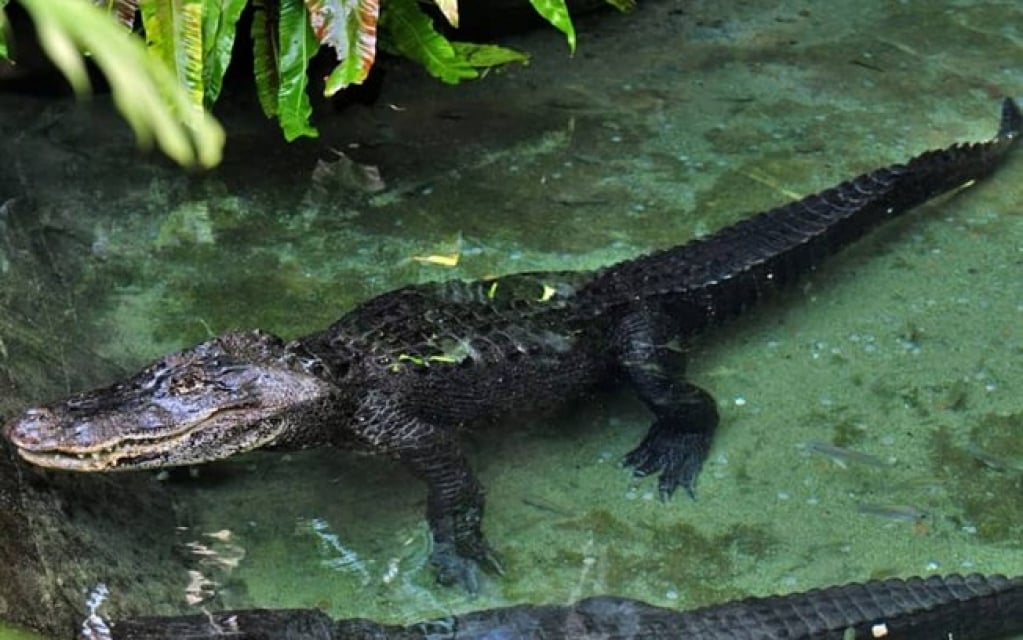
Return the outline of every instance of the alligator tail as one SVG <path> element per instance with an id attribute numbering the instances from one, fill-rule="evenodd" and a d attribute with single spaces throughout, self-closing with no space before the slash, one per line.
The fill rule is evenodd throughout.
<path id="1" fill-rule="evenodd" d="M 1023 631 L 1023 579 L 972 574 L 876 581 L 825 588 L 798 594 L 741 600 L 684 613 L 675 628 L 681 637 L 717 640 L 744 638 L 786 638 L 792 640 L 841 640 L 845 638 L 889 638 L 905 640 L 951 638 L 958 640 L 979 640 L 1003 637 Z"/>
<path id="2" fill-rule="evenodd" d="M 757 215 L 723 229 L 706 238 L 610 266 L 599 273 L 581 292 L 585 305 L 596 316 L 642 305 L 679 320 L 679 326 L 694 330 L 730 318 L 759 299 L 813 269 L 826 258 L 876 226 L 902 214 L 940 194 L 964 187 L 992 173 L 1023 134 L 1023 116 L 1017 103 L 1007 98 L 1003 103 L 999 130 L 995 137 L 985 142 L 961 144 L 923 153 L 904 164 L 896 164 L 870 172 L 819 193 Z"/>

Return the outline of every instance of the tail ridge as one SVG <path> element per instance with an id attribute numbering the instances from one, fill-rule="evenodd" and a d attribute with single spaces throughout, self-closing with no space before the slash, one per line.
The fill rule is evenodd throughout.
<path id="1" fill-rule="evenodd" d="M 761 213 L 715 232 L 711 236 L 613 265 L 603 270 L 584 290 L 599 302 L 596 312 L 640 302 L 669 309 L 672 315 L 684 313 L 714 324 L 733 316 L 766 294 L 812 270 L 828 256 L 862 236 L 865 232 L 939 195 L 990 175 L 1023 136 L 1023 114 L 1018 103 L 1010 98 L 1003 100 L 997 137 L 984 142 L 960 143 L 922 153 L 904 163 L 889 165 L 804 198 Z"/>

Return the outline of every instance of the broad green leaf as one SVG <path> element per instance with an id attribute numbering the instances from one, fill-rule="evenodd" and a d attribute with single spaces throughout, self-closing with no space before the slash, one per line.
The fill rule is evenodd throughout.
<path id="1" fill-rule="evenodd" d="M 442 12 L 449 24 L 453 27 L 457 28 L 459 23 L 458 0 L 434 0 L 434 2 Z"/>
<path id="2" fill-rule="evenodd" d="M 8 0 L 0 0 L 0 59 L 7 59 L 9 55 L 9 52 L 7 44 L 7 22 L 5 14 L 3 10 L 8 3 Z"/>
<path id="3" fill-rule="evenodd" d="M 636 0 L 606 0 L 607 3 L 614 7 L 621 12 L 625 13 L 633 10 L 636 6 Z"/>
<path id="4" fill-rule="evenodd" d="M 220 162 L 225 134 L 215 119 L 195 107 L 185 89 L 166 65 L 148 52 L 143 44 L 97 8 L 81 0 L 18 0 L 32 19 L 37 29 L 41 46 L 77 90 L 88 90 L 88 78 L 80 51 L 88 51 L 92 59 L 107 78 L 117 108 L 130 124 L 141 144 L 146 145 L 154 139 L 165 153 L 180 164 L 212 166 Z"/>
<path id="5" fill-rule="evenodd" d="M 319 133 L 309 124 L 312 108 L 307 90 L 308 82 L 308 62 L 318 49 L 318 43 L 310 25 L 306 8 L 302 0 L 281 0 L 279 19 L 279 47 L 280 55 L 278 69 L 280 81 L 277 98 L 277 115 L 286 139 L 290 142 L 300 136 L 316 137 Z"/>
<path id="6" fill-rule="evenodd" d="M 314 34 L 320 43 L 334 48 L 340 62 L 326 80 L 324 94 L 329 96 L 352 84 L 359 84 L 365 80 L 375 59 L 377 25 L 379 14 L 379 0 L 305 0 Z"/>
<path id="7" fill-rule="evenodd" d="M 247 0 L 205 0 L 203 4 L 202 25 L 203 63 L 203 78 L 205 89 L 205 104 L 208 106 L 215 102 L 221 90 L 224 75 L 230 62 L 236 33 L 236 26 L 242 11 L 247 4 Z"/>
<path id="8" fill-rule="evenodd" d="M 459 42 L 453 42 L 452 45 L 459 56 L 474 67 L 479 68 L 497 66 L 516 62 L 525 64 L 529 63 L 529 54 L 497 45 Z"/>
<path id="9" fill-rule="evenodd" d="M 40 44 L 53 63 L 65 76 L 71 85 L 76 96 L 82 97 L 88 94 L 91 89 L 88 73 L 83 58 L 70 34 L 54 21 L 45 20 L 36 24 L 37 33 Z"/>
<path id="10" fill-rule="evenodd" d="M 262 0 L 253 0 L 253 20 L 251 30 L 253 43 L 254 75 L 258 97 L 264 113 L 270 118 L 278 114 L 278 92 L 280 84 L 279 67 L 280 52 L 279 54 L 278 21 L 279 9 L 276 0 L 269 0 L 269 6 Z"/>
<path id="11" fill-rule="evenodd" d="M 139 0 L 93 0 L 93 4 L 105 9 L 109 13 L 113 13 L 121 24 L 130 31 L 134 28 L 135 18 L 138 10 Z"/>
<path id="12" fill-rule="evenodd" d="M 186 88 L 195 110 L 201 110 L 204 104 L 202 22 L 203 0 L 140 0 L 142 19 L 150 51 L 162 60 L 178 79 L 179 84 Z"/>
<path id="13" fill-rule="evenodd" d="M 576 44 L 576 34 L 564 0 L 530 0 L 533 7 L 539 13 L 555 27 L 565 34 L 571 51 L 574 52 Z"/>
<path id="14" fill-rule="evenodd" d="M 429 73 L 445 82 L 453 84 L 465 79 L 478 77 L 478 73 L 466 60 L 460 57 L 450 42 L 435 30 L 431 20 L 418 6 L 415 0 L 388 0 L 381 22 L 390 35 L 391 44 L 401 53 L 423 65 Z"/>

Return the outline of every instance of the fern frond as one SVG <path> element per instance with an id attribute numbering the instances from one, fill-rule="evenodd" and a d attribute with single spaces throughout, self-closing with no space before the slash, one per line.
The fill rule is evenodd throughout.
<path id="1" fill-rule="evenodd" d="M 8 3 L 8 0 L 0 0 L 0 60 L 8 59 L 9 53 L 7 42 L 7 22 L 5 14 L 3 10 Z"/>
<path id="2" fill-rule="evenodd" d="M 200 110 L 204 107 L 205 87 L 203 72 L 202 15 L 203 0 L 140 0 L 142 19 L 150 52 L 155 54 L 174 74 L 190 96 L 190 101 L 195 109 Z"/>
<path id="3" fill-rule="evenodd" d="M 302 0 L 281 0 L 278 25 L 280 54 L 278 66 L 279 82 L 277 97 L 277 115 L 286 139 L 291 141 L 300 136 L 315 137 L 319 134 L 309 121 L 312 109 L 307 91 L 308 81 L 308 61 L 317 52 L 318 44 L 309 22 L 308 12 Z"/>
<path id="4" fill-rule="evenodd" d="M 89 90 L 89 83 L 81 51 L 87 51 L 108 80 L 116 106 L 131 126 L 141 144 L 145 145 L 154 139 L 165 153 L 180 164 L 210 166 L 220 162 L 224 141 L 224 132 L 215 120 L 195 105 L 186 89 L 179 84 L 174 74 L 162 61 L 150 54 L 142 43 L 96 7 L 80 0 L 18 0 L 34 21 L 42 48 L 80 94 Z"/>
<path id="5" fill-rule="evenodd" d="M 206 0 L 203 4 L 202 29 L 203 61 L 203 78 L 205 89 L 205 105 L 212 105 L 220 94 L 224 75 L 230 62 L 236 33 L 236 25 L 248 0 Z"/>
<path id="6" fill-rule="evenodd" d="M 415 0 L 388 0 L 381 24 L 388 30 L 391 44 L 404 55 L 422 64 L 429 73 L 445 82 L 453 84 L 463 80 L 477 77 L 478 73 L 468 61 L 461 57 L 449 41 L 436 31 L 430 18 L 419 7 Z"/>
<path id="7" fill-rule="evenodd" d="M 253 42 L 254 76 L 258 98 L 265 115 L 269 117 L 277 116 L 278 111 L 278 90 L 281 82 L 278 69 L 280 56 L 279 48 L 278 25 L 279 6 L 276 0 L 252 0 L 254 12 L 251 33 Z"/>
<path id="8" fill-rule="evenodd" d="M 570 50 L 574 53 L 576 45 L 576 36 L 573 24 L 569 15 L 565 0 L 529 0 L 536 11 L 555 27 L 565 34 Z"/>
<path id="9" fill-rule="evenodd" d="M 324 94 L 329 96 L 352 84 L 360 84 L 365 80 L 375 60 L 377 40 L 377 25 L 380 11 L 379 0 L 305 0 L 314 34 L 320 43 L 334 48 L 340 62 L 326 79 Z"/>

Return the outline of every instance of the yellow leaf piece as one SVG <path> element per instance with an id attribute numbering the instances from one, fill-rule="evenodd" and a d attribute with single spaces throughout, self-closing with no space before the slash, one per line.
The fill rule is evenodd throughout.
<path id="1" fill-rule="evenodd" d="M 451 26 L 457 28 L 459 23 L 458 4 L 457 0 L 435 0 L 435 3 Z"/>
<path id="2" fill-rule="evenodd" d="M 422 256 L 412 256 L 412 259 L 418 262 L 438 265 L 450 267 L 456 267 L 461 256 L 457 253 L 451 254 L 434 254 Z"/>
<path id="3" fill-rule="evenodd" d="M 541 295 L 538 299 L 538 301 L 543 302 L 549 301 L 556 294 L 557 290 L 546 283 L 542 285 L 542 291 Z"/>
<path id="4" fill-rule="evenodd" d="M 498 286 L 498 281 L 494 280 L 496 281 L 492 282 L 486 294 L 487 298 L 491 300 L 495 298 Z"/>
<path id="5" fill-rule="evenodd" d="M 608 4 L 612 5 L 614 7 L 618 10 L 623 13 L 629 12 L 635 9 L 636 5 L 636 0 L 606 0 Z"/>
<path id="6" fill-rule="evenodd" d="M 460 361 L 452 355 L 446 354 L 441 354 L 439 355 L 431 355 L 426 358 L 427 362 L 452 363 L 457 363 Z"/>

